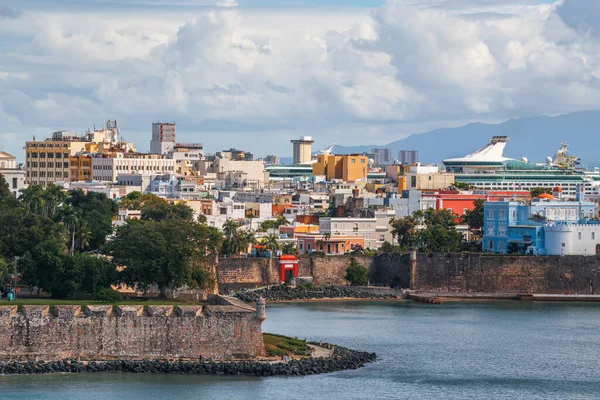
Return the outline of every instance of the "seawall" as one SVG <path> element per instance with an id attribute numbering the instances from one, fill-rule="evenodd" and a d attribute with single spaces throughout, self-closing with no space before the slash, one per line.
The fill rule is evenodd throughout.
<path id="1" fill-rule="evenodd" d="M 541 257 L 527 256 L 468 254 L 436 254 L 432 255 L 418 254 L 414 289 L 422 291 L 449 292 L 526 293 L 540 293 L 557 294 L 561 293 L 600 294 L 600 258 L 593 256 L 545 256 Z"/>
<path id="2" fill-rule="evenodd" d="M 158 358 L 169 359 L 187 358 L 191 359 L 206 358 L 218 359 L 251 358 L 265 355 L 261 326 L 255 309 L 236 299 L 217 295 L 213 304 L 187 306 L 148 306 L 146 312 L 142 305 L 130 306 L 88 306 L 82 311 L 80 306 L 63 305 L 53 307 L 52 312 L 48 306 L 22 306 L 22 311 L 18 311 L 17 306 L 0 306 L 0 361 L 51 361 L 73 358 L 93 360 L 129 360 Z"/>
<path id="3" fill-rule="evenodd" d="M 356 260 L 367 268 L 371 284 L 386 285 L 423 291 L 455 293 L 539 293 L 558 294 L 563 293 L 600 294 L 600 257 L 594 256 L 533 256 L 491 255 L 475 253 L 452 253 L 448 254 L 418 254 L 414 271 L 408 254 L 382 254 L 374 256 L 356 256 Z M 254 258 L 232 258 L 223 260 L 215 267 L 220 288 L 233 289 L 279 283 L 278 259 Z M 317 285 L 344 285 L 349 283 L 344 279 L 346 269 L 350 261 L 351 256 L 299 256 L 299 276 L 312 277 Z M 411 275 L 415 276 L 411 285 Z"/>

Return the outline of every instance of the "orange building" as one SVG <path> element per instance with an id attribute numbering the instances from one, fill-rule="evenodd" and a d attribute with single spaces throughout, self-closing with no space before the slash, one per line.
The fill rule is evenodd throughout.
<path id="1" fill-rule="evenodd" d="M 313 165 L 313 175 L 324 175 L 328 181 L 335 179 L 342 180 L 346 182 L 353 182 L 362 180 L 366 180 L 368 171 L 368 156 L 354 154 L 350 155 L 328 155 L 322 154 L 317 156 L 317 160 Z"/>
<path id="2" fill-rule="evenodd" d="M 297 234 L 298 246 L 298 250 L 300 254 L 308 254 L 321 251 L 327 254 L 345 254 L 359 248 L 364 248 L 364 236 L 335 236 L 327 237 L 324 235 L 305 235 Z"/>
<path id="3" fill-rule="evenodd" d="M 285 234 L 289 238 L 293 238 L 298 237 L 296 236 L 300 234 L 304 234 L 319 233 L 319 225 L 301 224 L 292 226 L 288 225 L 279 227 L 279 234 Z"/>
<path id="4" fill-rule="evenodd" d="M 92 180 L 92 157 L 88 154 L 84 154 L 80 153 L 69 157 L 70 172 L 69 179 L 71 181 L 85 181 Z"/>

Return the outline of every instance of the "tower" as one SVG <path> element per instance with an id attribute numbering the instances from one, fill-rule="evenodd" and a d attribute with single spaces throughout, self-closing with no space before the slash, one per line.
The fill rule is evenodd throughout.
<path id="1" fill-rule="evenodd" d="M 176 123 L 167 123 L 157 122 L 152 124 L 152 138 L 150 142 L 150 152 L 157 154 L 164 154 L 173 150 L 176 140 Z"/>
<path id="2" fill-rule="evenodd" d="M 311 136 L 304 136 L 297 140 L 290 140 L 293 145 L 293 165 L 301 164 L 310 163 L 311 159 L 312 151 L 312 143 L 314 143 Z"/>

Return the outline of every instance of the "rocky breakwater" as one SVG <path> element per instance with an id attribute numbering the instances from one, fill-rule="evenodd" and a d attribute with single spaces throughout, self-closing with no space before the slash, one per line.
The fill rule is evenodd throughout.
<path id="1" fill-rule="evenodd" d="M 344 286 L 327 286 L 315 288 L 298 287 L 294 288 L 283 286 L 275 286 L 267 289 L 263 289 L 236 293 L 235 297 L 245 302 L 256 302 L 261 297 L 269 301 L 281 301 L 304 300 L 335 298 L 354 299 L 395 299 L 401 297 L 395 293 L 381 293 L 374 289 Z"/>
<path id="2" fill-rule="evenodd" d="M 329 346 L 333 349 L 330 357 L 313 358 L 309 357 L 296 359 L 287 362 L 259 360 L 223 361 L 201 360 L 170 360 L 162 359 L 140 360 L 82 361 L 71 359 L 47 362 L 41 361 L 15 362 L 0 362 L 0 375 L 29 374 L 119 372 L 140 373 L 163 373 L 211 375 L 286 376 L 302 376 L 357 369 L 376 359 L 376 355 L 372 353 L 362 352 L 335 346 Z"/>

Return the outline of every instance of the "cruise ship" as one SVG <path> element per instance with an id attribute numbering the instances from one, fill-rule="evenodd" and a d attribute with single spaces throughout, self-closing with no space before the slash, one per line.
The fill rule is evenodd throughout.
<path id="1" fill-rule="evenodd" d="M 553 157 L 548 157 L 544 163 L 535 164 L 530 162 L 525 158 L 519 160 L 503 157 L 504 149 L 508 140 L 507 136 L 494 136 L 486 146 L 464 157 L 447 159 L 443 163 L 447 171 L 455 173 L 455 182 L 462 182 L 481 189 L 498 190 L 530 190 L 536 187 L 553 188 L 557 186 L 561 187 L 565 195 L 575 195 L 578 185 L 582 186 L 587 195 L 598 195 L 600 191 L 600 171 L 597 167 L 593 170 L 587 170 L 579 167 L 579 158 L 568 154 L 568 143 L 563 143 L 560 148 Z"/>

